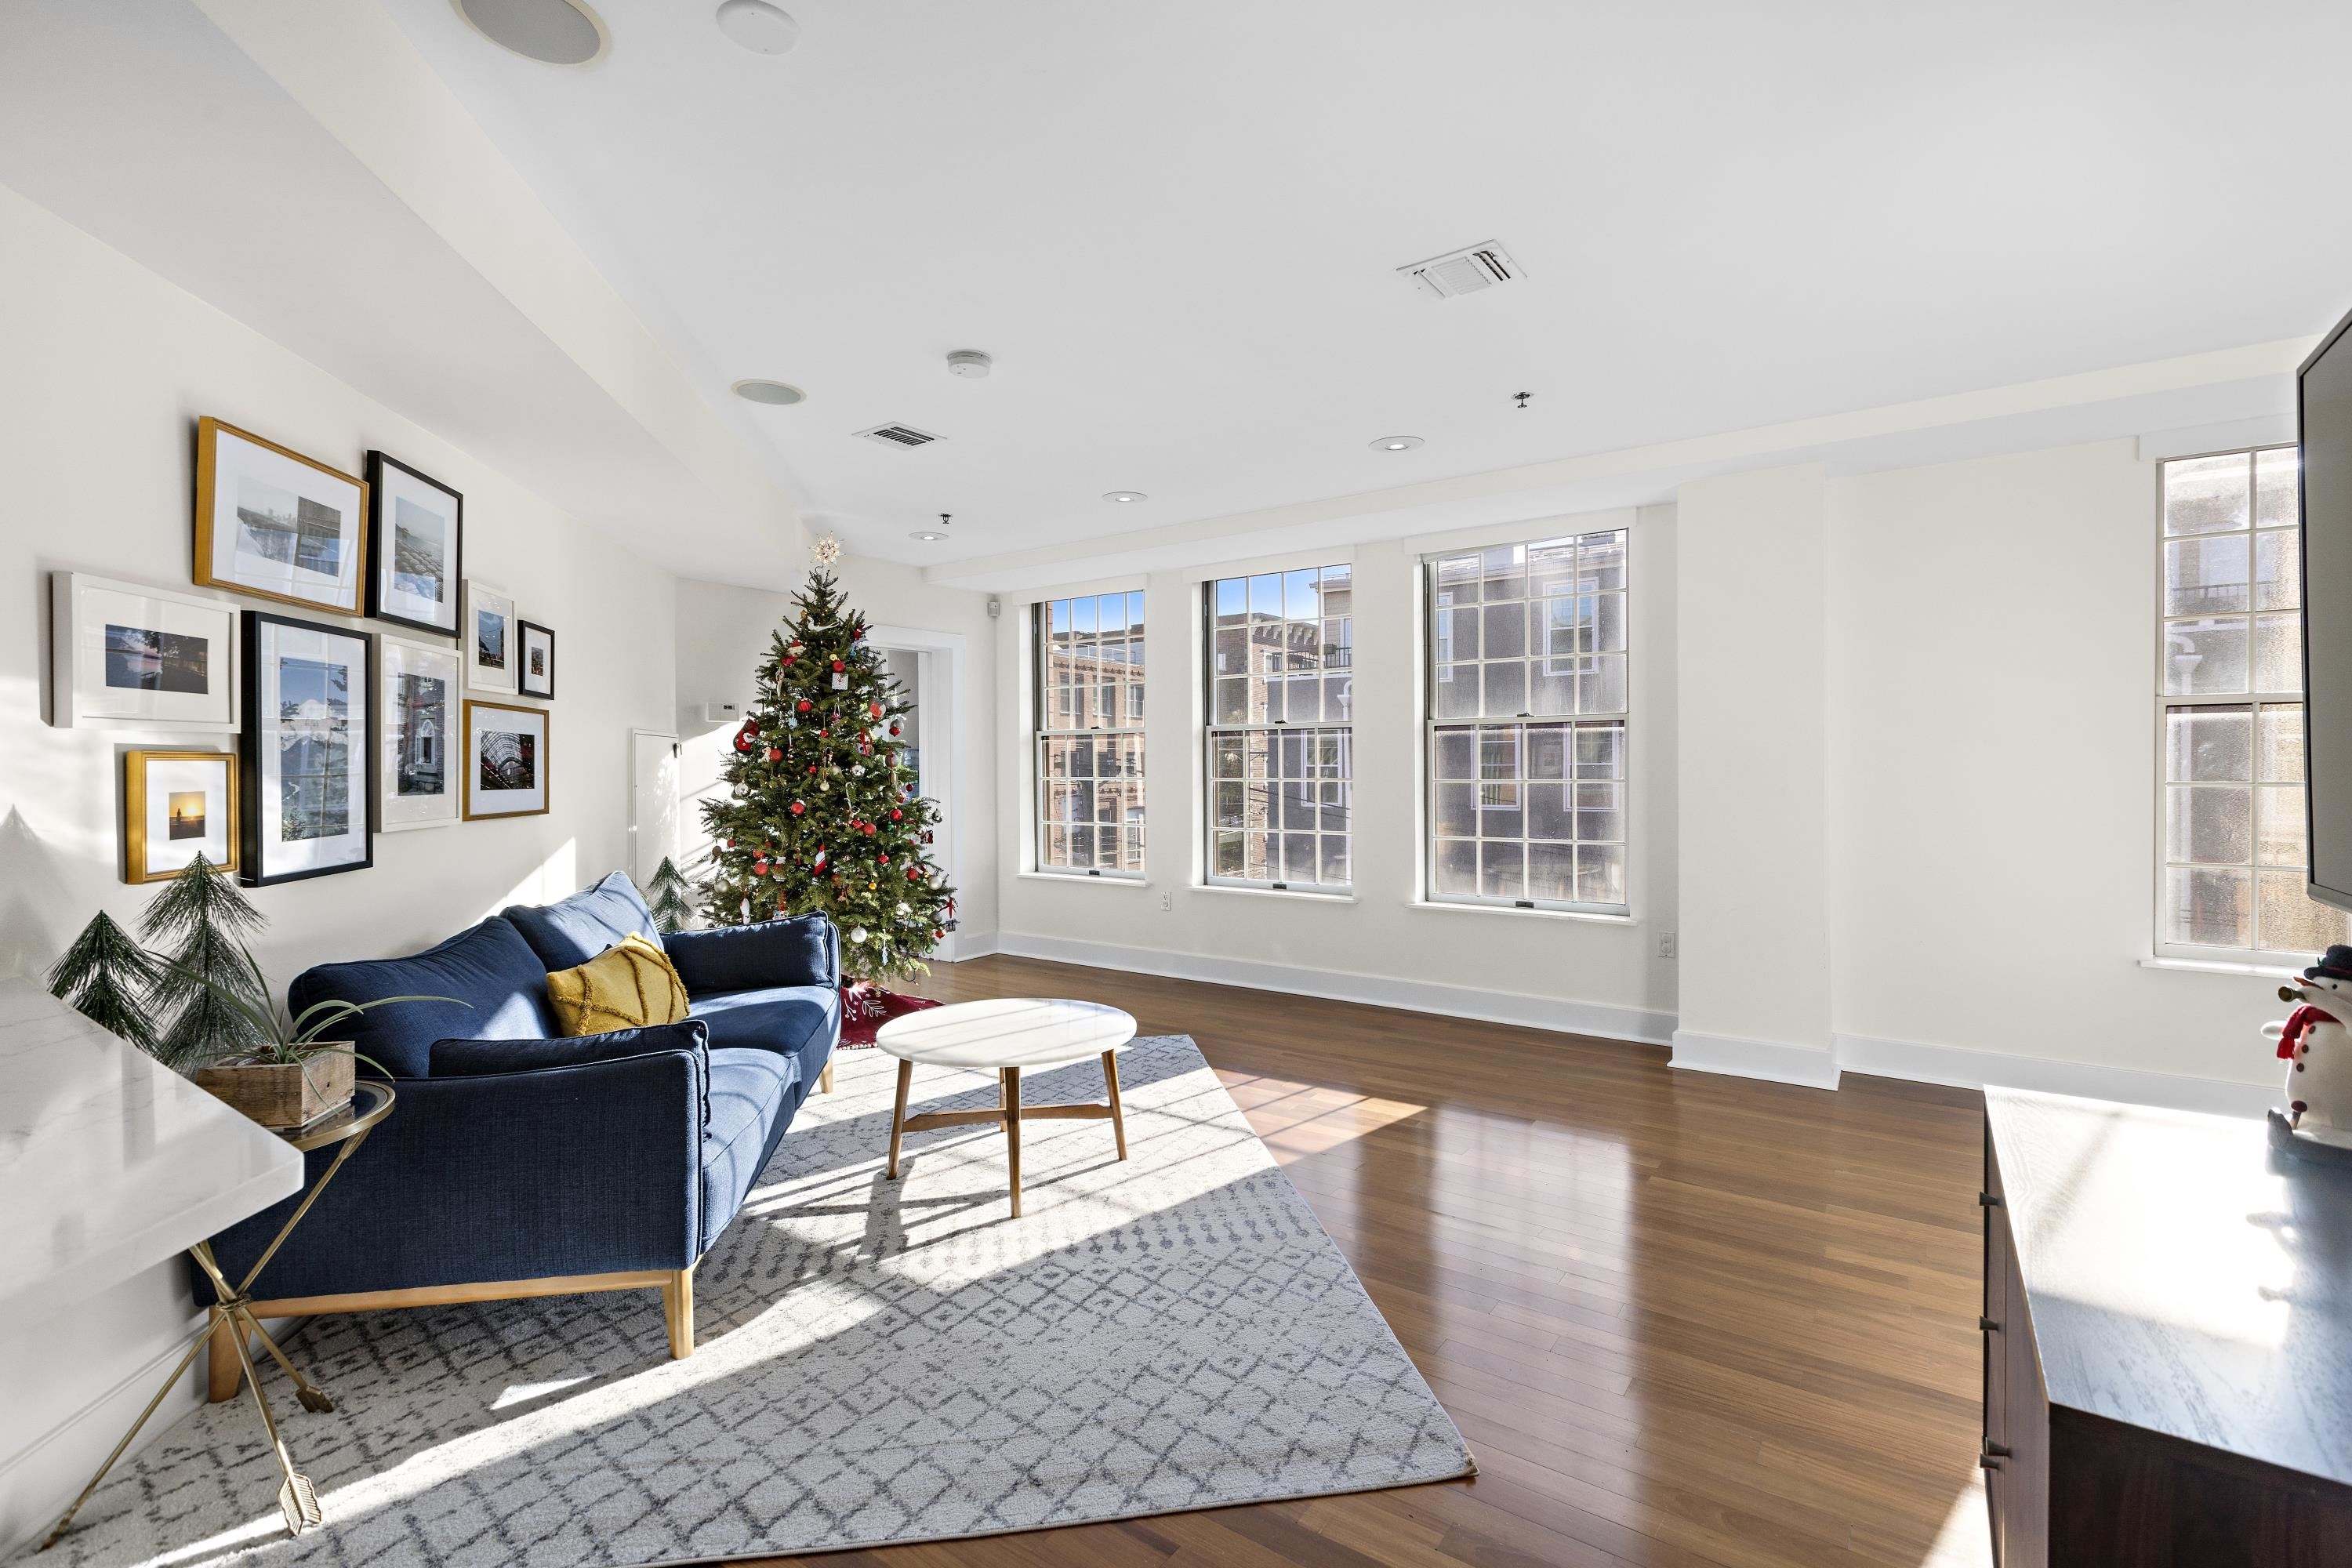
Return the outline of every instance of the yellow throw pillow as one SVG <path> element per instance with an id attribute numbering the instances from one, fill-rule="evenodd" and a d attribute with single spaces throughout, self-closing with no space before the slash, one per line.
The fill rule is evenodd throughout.
<path id="1" fill-rule="evenodd" d="M 559 1026 L 568 1037 L 686 1020 L 688 1016 L 688 999 L 681 979 L 662 949 L 634 932 L 585 964 L 547 975 L 549 1001 Z"/>

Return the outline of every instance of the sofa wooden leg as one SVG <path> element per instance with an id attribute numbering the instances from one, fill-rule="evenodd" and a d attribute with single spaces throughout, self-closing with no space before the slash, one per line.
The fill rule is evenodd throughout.
<path id="1" fill-rule="evenodd" d="M 690 1267 L 672 1274 L 663 1287 L 664 1306 L 672 1359 L 688 1359 L 694 1352 L 694 1313 L 693 1270 Z"/>
<path id="2" fill-rule="evenodd" d="M 830 1094 L 834 1090 L 835 1066 L 830 1058 L 820 1073 L 819 1087 L 820 1092 Z"/>
<path id="3" fill-rule="evenodd" d="M 221 1403 L 233 1400 L 240 1388 L 243 1373 L 235 1337 L 241 1331 L 234 1321 L 216 1321 L 208 1344 L 207 1396 L 210 1403 Z"/>

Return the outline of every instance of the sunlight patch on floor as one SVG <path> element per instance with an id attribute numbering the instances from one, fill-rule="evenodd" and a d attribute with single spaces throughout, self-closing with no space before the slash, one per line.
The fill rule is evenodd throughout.
<path id="1" fill-rule="evenodd" d="M 1337 1147 L 1427 1111 L 1428 1106 L 1263 1076 L 1220 1073 L 1225 1088 L 1262 1141 L 1283 1165 Z"/>

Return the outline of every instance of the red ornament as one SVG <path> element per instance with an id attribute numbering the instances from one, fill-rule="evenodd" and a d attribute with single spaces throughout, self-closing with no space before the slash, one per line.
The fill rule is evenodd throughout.
<path id="1" fill-rule="evenodd" d="M 877 701 L 871 701 L 868 706 L 870 716 L 879 719 L 883 713 L 883 706 Z"/>
<path id="2" fill-rule="evenodd" d="M 831 668 L 833 671 L 838 673 L 845 670 L 845 664 L 840 659 L 832 660 Z"/>
<path id="3" fill-rule="evenodd" d="M 900 728 L 898 724 L 894 723 L 889 727 L 888 733 L 893 737 L 898 737 L 900 733 Z"/>
<path id="4" fill-rule="evenodd" d="M 797 702 L 797 710 L 801 712 L 807 712 L 812 710 L 813 704 L 810 700 L 803 699 Z"/>
<path id="5" fill-rule="evenodd" d="M 877 826 L 871 823 L 863 824 L 863 831 L 866 836 L 871 837 L 877 833 Z"/>
<path id="6" fill-rule="evenodd" d="M 725 847 L 729 848 L 732 848 L 736 847 L 736 839 L 730 837 L 725 842 Z"/>
<path id="7" fill-rule="evenodd" d="M 814 775 L 818 770 L 816 764 L 811 764 L 807 770 L 808 775 Z"/>
<path id="8" fill-rule="evenodd" d="M 751 868 L 752 874 L 756 876 L 764 876 L 768 874 L 769 868 L 769 863 L 764 859 L 755 860 Z"/>
<path id="9" fill-rule="evenodd" d="M 893 808 L 890 814 L 891 819 L 895 822 L 902 819 L 902 812 L 897 808 Z"/>
<path id="10" fill-rule="evenodd" d="M 935 928 L 933 933 L 934 940 L 939 941 L 943 940 L 946 934 L 945 930 L 939 928 Z"/>
<path id="11" fill-rule="evenodd" d="M 906 875 L 909 880 L 919 880 L 923 871 L 919 865 L 909 865 L 906 869 Z"/>
<path id="12" fill-rule="evenodd" d="M 796 816 L 802 815 L 805 809 L 804 803 L 799 800 L 793 800 L 789 808 L 792 815 Z"/>
<path id="13" fill-rule="evenodd" d="M 780 748 L 771 747 L 767 750 L 766 758 L 771 762 L 781 761 L 783 754 Z"/>

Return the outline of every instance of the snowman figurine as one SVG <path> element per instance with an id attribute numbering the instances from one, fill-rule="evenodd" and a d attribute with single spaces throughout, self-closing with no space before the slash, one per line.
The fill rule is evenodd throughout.
<path id="1" fill-rule="evenodd" d="M 2295 1137 L 2352 1150 L 2352 1030 L 2345 1021 L 2352 1019 L 2352 946 L 2336 944 L 2304 973 L 2300 983 L 2279 987 L 2281 1000 L 2297 1004 L 2287 1019 L 2264 1025 L 2263 1035 L 2276 1042 L 2277 1058 L 2291 1064 L 2285 1076 L 2284 1121 Z"/>

